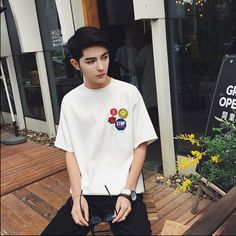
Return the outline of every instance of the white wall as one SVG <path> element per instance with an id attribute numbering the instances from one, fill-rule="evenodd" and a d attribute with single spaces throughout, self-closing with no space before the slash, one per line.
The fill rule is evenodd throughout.
<path id="1" fill-rule="evenodd" d="M 83 12 L 82 1 L 83 0 L 71 0 L 71 7 L 73 16 L 74 26 L 75 30 L 85 25 Z"/>
<path id="2" fill-rule="evenodd" d="M 74 28 L 72 14 L 71 10 L 71 6 L 70 1 L 66 0 L 55 0 L 56 2 L 57 9 L 60 22 L 63 41 L 65 43 L 67 42 L 70 37 L 74 34 Z"/>
<path id="3" fill-rule="evenodd" d="M 136 20 L 143 19 L 152 19 L 163 18 L 165 17 L 164 2 L 163 0 L 133 0 L 134 12 L 135 18 Z M 174 1 L 176 0 L 172 0 Z"/>
<path id="4" fill-rule="evenodd" d="M 16 26 L 22 51 L 24 53 L 31 52 L 42 51 L 42 46 L 37 16 L 35 2 L 34 0 L 9 0 L 9 1 L 14 19 Z"/>
<path id="5" fill-rule="evenodd" d="M 1 13 L 1 41 L 0 39 L 1 43 L 1 57 L 9 56 L 12 55 L 11 50 L 9 38 L 8 33 L 5 17 L 5 14 L 3 13 Z M 2 5 L 2 0 L 1 2 L 1 7 Z"/>

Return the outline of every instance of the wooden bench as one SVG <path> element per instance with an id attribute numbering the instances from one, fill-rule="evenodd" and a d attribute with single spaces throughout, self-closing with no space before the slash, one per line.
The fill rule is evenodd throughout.
<path id="1" fill-rule="evenodd" d="M 233 187 L 229 192 L 216 203 L 210 207 L 208 211 L 187 230 L 185 231 L 183 235 L 211 235 L 223 225 L 224 228 L 222 230 L 222 235 L 236 235 L 236 187 Z"/>

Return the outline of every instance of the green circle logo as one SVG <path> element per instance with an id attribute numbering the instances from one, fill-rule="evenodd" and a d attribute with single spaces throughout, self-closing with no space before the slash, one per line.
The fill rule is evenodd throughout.
<path id="1" fill-rule="evenodd" d="M 127 117 L 128 116 L 128 112 L 125 108 L 121 108 L 118 113 L 119 115 L 119 117 L 123 118 L 123 119 Z"/>

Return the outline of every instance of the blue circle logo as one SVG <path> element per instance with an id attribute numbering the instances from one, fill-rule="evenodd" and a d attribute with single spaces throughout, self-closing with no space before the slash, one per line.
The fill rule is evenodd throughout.
<path id="1" fill-rule="evenodd" d="M 116 123 L 115 121 L 115 126 L 117 130 L 124 130 L 126 127 L 126 121 L 123 119 L 117 119 Z"/>

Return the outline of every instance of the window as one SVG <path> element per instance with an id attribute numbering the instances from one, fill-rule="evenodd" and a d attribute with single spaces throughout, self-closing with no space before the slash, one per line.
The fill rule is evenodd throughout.
<path id="1" fill-rule="evenodd" d="M 28 117 L 43 120 L 45 120 L 45 114 L 44 110 L 42 97 L 40 83 L 37 66 L 36 62 L 35 55 L 34 53 L 26 53 L 18 56 L 21 72 L 22 81 L 23 85 L 23 90 L 25 101 L 23 104 L 23 107 L 24 115 Z"/>
<path id="2" fill-rule="evenodd" d="M 236 53 L 236 14 L 236 1 L 224 0 L 189 0 L 173 1 L 169 0 L 166 6 L 168 18 L 167 26 L 169 50 L 172 97 L 172 101 L 174 112 L 174 118 L 175 134 L 186 133 L 194 133 L 198 135 L 204 135 L 211 102 L 215 87 L 221 63 L 225 54 Z M 185 153 L 185 147 L 182 142 L 177 146 L 177 153 Z"/>
<path id="3" fill-rule="evenodd" d="M 55 0 L 37 0 L 36 4 L 40 28 L 43 44 L 44 52 L 46 63 L 47 69 L 50 88 L 51 97 L 52 101 L 55 123 L 59 124 L 59 116 L 61 103 L 64 95 L 77 86 L 83 82 L 83 80 L 78 71 L 73 68 L 69 61 L 69 57 L 66 52 L 66 45 L 63 43 L 62 38 L 61 29 L 56 6 Z"/>
<path id="4" fill-rule="evenodd" d="M 4 71 L 3 71 L 5 76 L 7 87 L 9 95 L 12 108 L 14 113 L 16 114 L 14 99 L 13 97 L 13 93 L 10 80 L 8 69 L 7 65 L 6 58 L 1 58 L 2 66 Z M 4 84 L 2 77 L 0 81 L 1 85 L 1 111 L 8 112 L 10 112 L 10 108 L 9 105 L 7 98 L 6 92 Z M 3 76 L 1 70 L 1 77 Z"/>

